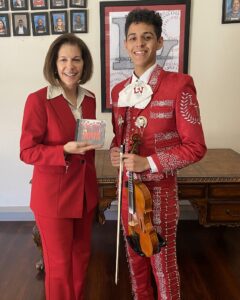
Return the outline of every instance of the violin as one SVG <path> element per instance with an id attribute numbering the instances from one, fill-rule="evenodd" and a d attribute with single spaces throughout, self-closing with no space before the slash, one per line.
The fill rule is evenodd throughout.
<path id="1" fill-rule="evenodd" d="M 160 252 L 161 248 L 166 245 L 165 241 L 156 231 L 152 224 L 151 218 L 152 212 L 152 200 L 150 192 L 147 187 L 144 183 L 138 180 L 134 180 L 133 172 L 129 172 L 128 180 L 127 184 L 128 196 L 129 212 L 128 229 L 129 235 L 127 236 L 127 240 L 130 245 L 135 252 L 141 256 L 149 257 L 155 254 Z M 133 145 L 130 153 L 137 154 L 139 153 L 138 148 L 140 144 L 140 136 L 137 134 L 133 134 L 132 139 Z"/>

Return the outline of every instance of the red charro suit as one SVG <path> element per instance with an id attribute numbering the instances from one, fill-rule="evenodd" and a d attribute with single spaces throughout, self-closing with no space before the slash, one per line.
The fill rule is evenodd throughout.
<path id="1" fill-rule="evenodd" d="M 125 140 L 126 152 L 130 150 L 132 134 L 138 132 L 141 136 L 140 155 L 145 157 L 151 156 L 158 169 L 157 174 L 149 171 L 138 173 L 138 177 L 145 183 L 151 192 L 153 203 L 153 223 L 156 229 L 166 240 L 167 246 L 163 248 L 159 254 L 154 255 L 150 258 L 144 258 L 139 256 L 127 245 L 128 260 L 132 279 L 132 288 L 136 299 L 145 300 L 154 300 L 150 272 L 151 266 L 156 281 L 158 292 L 158 299 L 176 300 L 180 298 L 180 289 L 179 276 L 176 258 L 176 229 L 179 214 L 177 192 L 176 171 L 199 160 L 204 156 L 206 149 L 200 118 L 196 92 L 192 78 L 187 75 L 164 71 L 157 65 L 151 75 L 149 82 L 153 92 L 151 100 L 144 109 L 118 107 L 119 92 L 130 83 L 131 78 L 124 81 L 115 86 L 112 92 L 113 108 L 113 126 L 115 135 L 111 147 L 118 146 Z M 128 206 L 126 194 L 123 190 L 122 217 L 125 235 L 128 230 Z M 147 120 L 147 128 L 138 128 L 135 123 L 139 116 L 144 116 Z"/>
<path id="2" fill-rule="evenodd" d="M 67 101 L 61 95 L 47 101 L 47 87 L 34 93 L 29 95 L 25 106 L 20 145 L 21 150 L 20 157 L 26 163 L 34 165 L 31 196 L 31 207 L 35 215 L 42 239 L 46 274 L 45 285 L 47 299 L 56 300 L 77 300 L 82 299 L 82 288 L 90 253 L 90 234 L 94 209 L 97 203 L 98 192 L 94 160 L 94 151 L 89 151 L 84 155 L 68 155 L 65 159 L 62 146 L 69 141 L 74 141 L 76 122 Z M 95 112 L 96 104 L 95 99 L 85 95 L 81 105 L 83 118 L 90 119 L 95 119 Z M 75 288 L 75 296 L 73 291 Z"/>

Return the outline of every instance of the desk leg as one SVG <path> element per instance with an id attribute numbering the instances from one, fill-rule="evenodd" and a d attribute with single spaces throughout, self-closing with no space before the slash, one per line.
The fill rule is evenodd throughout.
<path id="1" fill-rule="evenodd" d="M 36 268 L 39 272 L 44 272 L 44 264 L 42 250 L 42 246 L 41 237 L 38 229 L 36 223 L 34 227 L 33 226 L 32 235 L 33 239 L 35 243 L 40 251 L 41 257 L 39 261 L 35 263 L 37 264 L 35 266 Z"/>
<path id="2" fill-rule="evenodd" d="M 205 199 L 200 199 L 194 200 L 192 199 L 188 201 L 190 201 L 192 206 L 197 210 L 198 214 L 199 223 L 202 225 L 207 226 L 207 203 Z"/>

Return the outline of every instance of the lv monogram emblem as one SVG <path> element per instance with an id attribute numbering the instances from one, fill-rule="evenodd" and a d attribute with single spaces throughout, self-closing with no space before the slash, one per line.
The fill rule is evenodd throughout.
<path id="1" fill-rule="evenodd" d="M 143 92 L 144 87 L 138 86 L 136 87 L 134 87 L 134 94 L 142 94 Z"/>

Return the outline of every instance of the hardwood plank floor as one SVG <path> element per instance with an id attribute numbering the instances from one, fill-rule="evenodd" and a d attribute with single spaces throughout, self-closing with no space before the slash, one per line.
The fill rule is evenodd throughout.
<path id="1" fill-rule="evenodd" d="M 181 286 L 182 300 L 240 300 L 240 228 L 222 227 L 204 228 L 195 221 L 179 221 L 177 243 L 178 261 L 181 277 Z M 39 258 L 39 252 L 32 240 L 31 234 L 34 222 L 0 222 L 0 300 L 45 300 L 44 291 L 43 276 L 35 271 L 35 263 Z M 120 270 L 118 287 L 114 283 L 115 259 L 115 242 L 116 222 L 108 221 L 104 226 L 94 225 L 92 244 L 92 254 L 87 277 L 85 300 L 132 300 L 128 270 L 123 243 L 121 241 L 120 261 L 119 266 Z"/>

